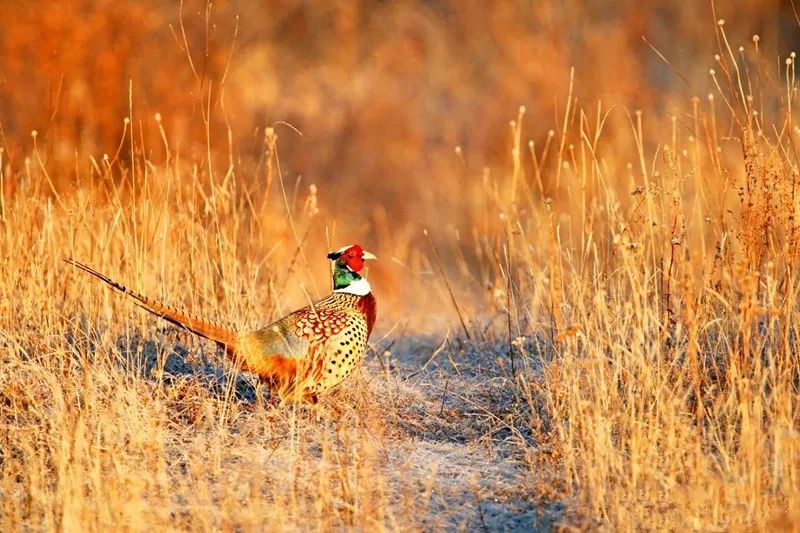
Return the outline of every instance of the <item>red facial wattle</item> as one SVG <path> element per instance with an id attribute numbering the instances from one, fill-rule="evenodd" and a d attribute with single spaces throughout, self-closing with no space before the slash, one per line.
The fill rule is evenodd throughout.
<path id="1" fill-rule="evenodd" d="M 348 267 L 354 272 L 358 272 L 364 268 L 363 249 L 358 245 L 353 245 L 343 253 L 342 257 L 343 257 Z"/>

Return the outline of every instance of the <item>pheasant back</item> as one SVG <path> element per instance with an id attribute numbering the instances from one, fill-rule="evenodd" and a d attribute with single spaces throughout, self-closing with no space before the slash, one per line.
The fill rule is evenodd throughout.
<path id="1" fill-rule="evenodd" d="M 236 356 L 245 369 L 258 374 L 274 385 L 283 397 L 311 399 L 335 386 L 348 377 L 363 358 L 375 320 L 376 302 L 371 293 L 364 296 L 334 292 L 326 298 L 300 309 L 257 331 L 240 336 Z"/>

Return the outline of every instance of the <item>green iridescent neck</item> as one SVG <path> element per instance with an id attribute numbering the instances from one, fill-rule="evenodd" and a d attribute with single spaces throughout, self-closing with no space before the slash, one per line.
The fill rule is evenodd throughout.
<path id="1" fill-rule="evenodd" d="M 362 278 L 358 273 L 354 272 L 347 267 L 344 260 L 337 260 L 334 265 L 333 280 L 334 290 L 338 290 L 343 289 L 349 286 L 354 282 Z"/>

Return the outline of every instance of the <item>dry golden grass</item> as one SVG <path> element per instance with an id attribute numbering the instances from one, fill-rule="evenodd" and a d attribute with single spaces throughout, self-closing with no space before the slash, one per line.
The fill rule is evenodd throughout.
<path id="1" fill-rule="evenodd" d="M 259 83 L 235 71 L 263 60 L 288 65 L 269 45 L 233 56 L 230 87 L 199 83 L 213 104 L 205 108 L 195 92 L 160 96 L 165 72 L 157 67 L 140 104 L 135 80 L 116 96 L 100 92 L 84 136 L 57 135 L 55 125 L 80 133 L 81 114 L 70 112 L 30 139 L 22 135 L 32 96 L 13 83 L 4 89 L 21 104 L 3 126 L 0 168 L 0 530 L 116 530 L 551 529 L 793 530 L 800 527 L 800 361 L 797 344 L 800 183 L 797 155 L 795 60 L 784 52 L 777 67 L 763 41 L 740 43 L 726 33 L 731 24 L 693 26 L 696 47 L 717 46 L 713 75 L 686 81 L 707 99 L 651 87 L 642 95 L 630 87 L 632 74 L 593 64 L 583 86 L 581 65 L 572 74 L 557 43 L 532 66 L 513 54 L 515 38 L 531 46 L 528 27 L 575 14 L 548 2 L 536 15 L 498 6 L 482 12 L 498 36 L 498 68 L 521 76 L 502 88 L 503 98 L 524 98 L 520 88 L 533 75 L 549 92 L 519 111 L 507 132 L 491 110 L 452 125 L 421 125 L 443 136 L 424 139 L 414 127 L 430 104 L 427 96 L 354 98 L 364 113 L 324 120 L 322 106 L 311 106 L 303 132 L 328 131 L 351 124 L 352 152 L 345 133 L 305 154 L 290 125 L 261 123 L 253 146 L 241 148 L 256 119 L 231 120 L 224 108 L 247 109 L 230 94 L 231 86 L 251 97 Z M 152 318 L 62 262 L 66 256 L 79 259 L 147 294 L 244 328 L 255 328 L 328 291 L 326 251 L 357 240 L 380 257 L 369 275 L 379 302 L 379 323 L 363 370 L 317 405 L 275 405 L 260 384 L 236 372 L 212 345 Z M 388 19 L 413 33 L 418 21 L 444 57 L 460 42 L 433 13 L 401 1 Z M 312 76 L 314 90 L 288 93 L 288 108 L 298 113 L 328 84 L 347 84 L 347 59 L 329 59 L 330 78 Z M 344 50 L 377 33 L 353 11 L 338 11 L 333 33 Z M 435 68 L 385 42 L 375 61 L 404 57 L 393 76 Z M 440 87 L 477 83 L 465 62 L 457 62 Z M 633 28 L 614 33 L 607 22 L 609 52 L 628 49 Z M 451 128 L 477 129 L 482 121 L 490 123 L 454 153 Z M 223 46 L 209 56 L 209 73 L 224 73 L 230 55 Z M 299 9 L 307 27 L 324 30 L 327 13 Z M 768 20 L 781 9 L 746 4 L 739 13 Z M 315 186 L 296 176 L 308 164 L 326 166 Z M 24 35 L 8 32 L 2 47 L 15 53 L 29 45 Z M 164 11 L 144 8 L 115 15 L 144 17 L 157 27 Z M 481 17 L 467 9 L 454 26 L 474 31 Z M 359 75 L 379 87 L 398 88 L 367 69 Z M 176 119 L 200 122 L 199 136 L 174 125 Z M 410 122 L 386 123 L 407 102 Z M 585 43 L 603 41 L 595 28 L 580 34 Z M 656 43 L 667 60 L 679 54 L 667 42 Z M 341 158 L 344 178 L 324 179 Z M 609 93 L 622 107 L 595 102 Z M 158 117 L 149 109 L 154 99 L 165 106 Z M 79 65 L 89 60 L 76 49 L 70 57 Z M 80 32 L 55 18 L 54 28 Z M 120 131 L 102 125 L 119 117 Z M 63 157 L 81 148 L 73 165 Z M 709 71 L 700 59 L 691 72 Z"/>

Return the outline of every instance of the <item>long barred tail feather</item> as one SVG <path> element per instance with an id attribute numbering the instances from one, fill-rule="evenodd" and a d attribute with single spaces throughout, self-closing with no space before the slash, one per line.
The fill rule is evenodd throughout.
<path id="1" fill-rule="evenodd" d="M 138 306 L 157 316 L 186 329 L 196 334 L 216 342 L 222 345 L 232 352 L 236 350 L 238 335 L 236 331 L 217 322 L 208 320 L 153 299 L 126 287 L 88 266 L 72 259 L 63 259 L 67 263 L 96 277 L 108 285 L 113 289 L 133 299 Z"/>

